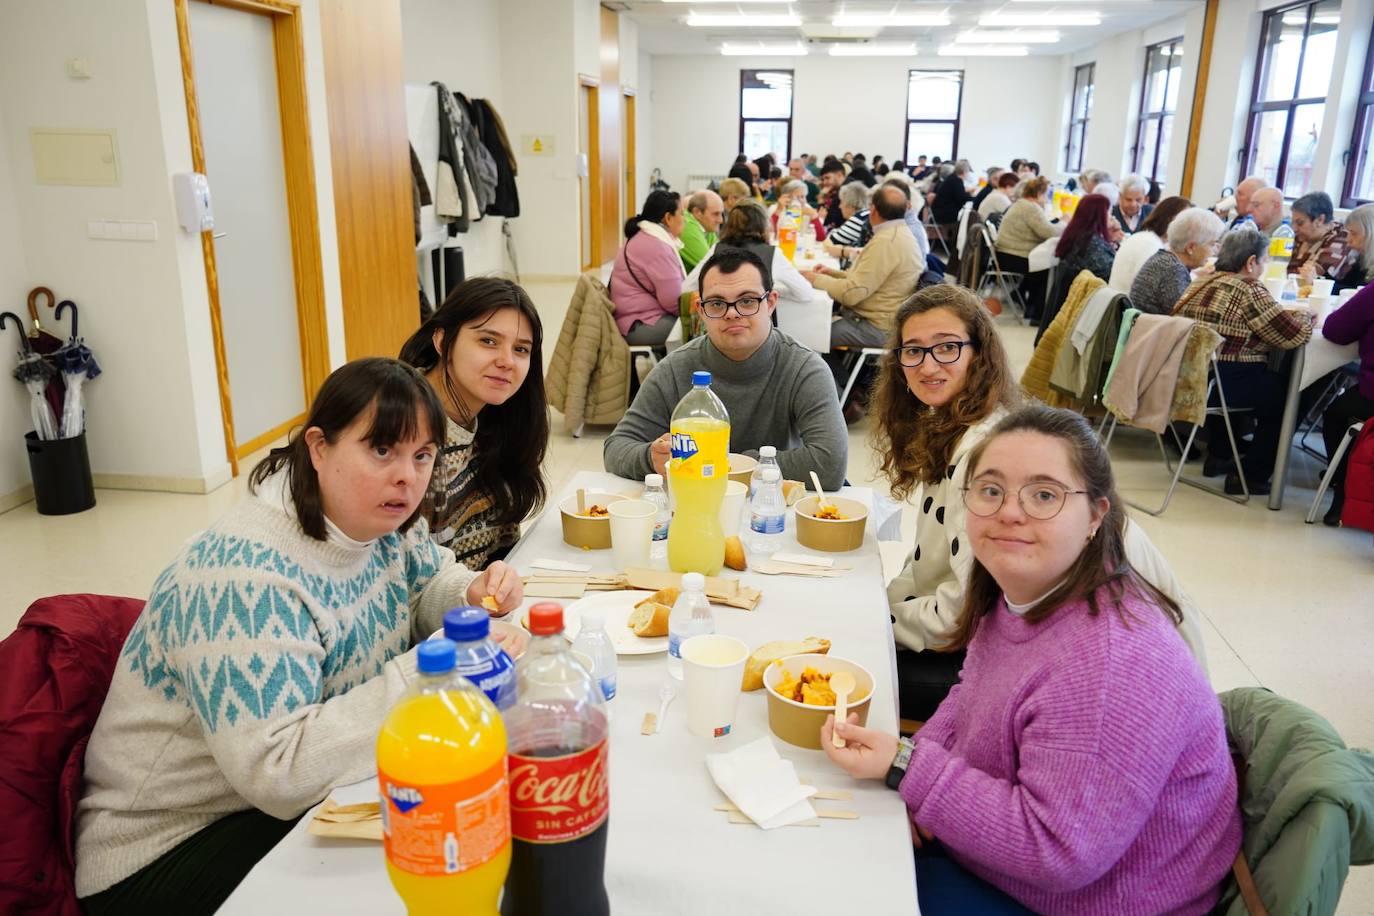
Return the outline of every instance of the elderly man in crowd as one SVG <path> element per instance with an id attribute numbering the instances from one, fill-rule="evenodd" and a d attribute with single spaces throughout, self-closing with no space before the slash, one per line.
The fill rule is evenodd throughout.
<path id="1" fill-rule="evenodd" d="M 687 202 L 687 211 L 680 239 L 682 243 L 679 254 L 686 270 L 690 271 L 702 260 L 717 241 L 717 231 L 724 217 L 725 207 L 722 198 L 711 190 L 700 190 L 691 195 Z"/>
<path id="2" fill-rule="evenodd" d="M 915 238 L 923 261 L 930 253 L 929 241 L 926 231 L 919 218 L 919 210 L 915 203 L 917 199 L 910 180 L 904 173 L 897 173 L 893 172 L 883 183 L 884 186 L 891 186 L 899 188 L 907 198 L 907 209 L 904 219 L 909 230 Z M 923 263 L 922 270 L 926 269 Z"/>
<path id="3" fill-rule="evenodd" d="M 1241 221 L 1247 216 L 1251 215 L 1252 197 L 1255 192 L 1268 186 L 1266 179 L 1259 176 L 1248 176 L 1236 186 L 1234 194 L 1234 212 L 1227 226 L 1229 228 Z M 1219 209 L 1218 216 L 1224 216 L 1226 211 Z"/>
<path id="4" fill-rule="evenodd" d="M 712 390 L 723 402 L 731 418 L 730 451 L 756 457 L 762 445 L 776 446 L 779 465 L 785 478 L 802 479 L 814 468 L 824 488 L 837 489 L 845 479 L 848 439 L 831 374 L 820 356 L 771 326 L 777 295 L 768 282 L 769 271 L 756 253 L 744 248 L 721 246 L 703 265 L 699 280 L 700 308 L 707 331 L 672 352 L 651 371 L 627 412 L 602 446 L 605 470 L 624 478 L 641 479 L 650 472 L 663 474 L 670 455 L 669 419 L 680 399 L 692 389 L 692 372 L 703 369 L 712 372 Z"/>
<path id="5" fill-rule="evenodd" d="M 1132 174 L 1124 177 L 1120 184 L 1117 204 L 1112 208 L 1111 214 L 1125 235 L 1130 235 L 1139 230 L 1154 207 L 1145 201 L 1149 191 L 1149 182 L 1140 175 Z"/>
<path id="6" fill-rule="evenodd" d="M 997 179 L 1007 171 L 998 166 L 992 166 L 987 169 L 987 177 L 985 186 L 973 197 L 973 209 L 978 210 L 986 199 L 996 188 Z"/>
<path id="7" fill-rule="evenodd" d="M 794 158 L 788 162 L 788 174 L 791 179 L 804 182 L 806 190 L 806 201 L 808 206 L 814 209 L 818 206 L 818 187 L 813 178 L 808 171 L 804 160 L 800 158 Z"/>
<path id="8" fill-rule="evenodd" d="M 1208 259 L 1216 255 L 1225 226 L 1212 211 L 1192 206 L 1174 218 L 1167 229 L 1167 246 L 1151 255 L 1143 264 L 1130 285 L 1129 293 L 1132 305 L 1143 312 L 1165 315 L 1170 313 L 1192 280 L 1191 271 L 1202 268 Z"/>
<path id="9" fill-rule="evenodd" d="M 1349 250 L 1347 230 L 1341 222 L 1334 219 L 1334 203 L 1328 194 L 1317 190 L 1298 198 L 1291 207 L 1292 223 L 1296 244 L 1289 270 L 1298 274 L 1307 283 L 1318 278 L 1337 279 L 1337 274 Z"/>
<path id="10" fill-rule="evenodd" d="M 832 270 L 818 266 L 804 274 L 814 287 L 827 293 L 841 307 L 831 326 L 831 345 L 844 347 L 881 347 L 888 338 L 892 317 L 902 302 L 912 294 L 925 265 L 917 241 L 904 223 L 909 198 L 898 187 L 883 185 L 875 190 L 869 212 L 873 234 L 848 270 Z"/>
<path id="11" fill-rule="evenodd" d="M 1084 169 L 1078 177 L 1078 188 L 1084 196 L 1095 193 L 1096 185 L 1113 182 L 1111 174 L 1103 170 L 1097 169 Z"/>
<path id="12" fill-rule="evenodd" d="M 1283 217 L 1283 194 L 1278 188 L 1265 187 L 1255 191 L 1251 197 L 1249 214 L 1262 234 L 1269 237 L 1281 225 Z"/>
<path id="13" fill-rule="evenodd" d="M 967 187 L 972 169 L 968 160 L 960 159 L 955 164 L 952 174 L 942 180 L 936 188 L 934 197 L 931 203 L 932 216 L 937 226 L 945 226 L 957 223 L 960 210 L 970 199 Z"/>

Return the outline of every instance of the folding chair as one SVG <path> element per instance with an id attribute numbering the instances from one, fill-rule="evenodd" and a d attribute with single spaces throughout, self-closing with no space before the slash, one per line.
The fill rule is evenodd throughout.
<path id="1" fill-rule="evenodd" d="M 1176 468 L 1167 450 L 1162 434 L 1154 433 L 1166 468 L 1173 477 L 1159 507 L 1151 508 L 1126 499 L 1128 505 L 1154 516 L 1162 516 L 1180 482 L 1239 504 L 1246 504 L 1250 497 L 1244 474 L 1239 474 L 1243 495 L 1237 496 L 1225 493 L 1223 489 L 1183 475 L 1184 461 L 1181 457 Z M 1207 402 L 1210 406 L 1212 391 L 1217 391 L 1219 407 L 1206 407 L 1206 416 L 1220 416 L 1225 428 L 1236 469 L 1242 465 L 1223 386 L 1218 375 L 1216 354 L 1209 355 Z M 1108 410 L 1099 428 L 1099 436 L 1103 438 L 1104 446 L 1109 449 L 1112 437 L 1119 423 L 1115 414 Z M 1188 455 L 1201 426 L 1194 425 L 1185 443 L 1179 442 L 1177 432 L 1171 424 L 1169 429 L 1184 456 Z"/>
<path id="2" fill-rule="evenodd" d="M 1363 428 L 1365 422 L 1355 422 L 1346 431 L 1334 454 L 1329 457 L 1329 464 L 1322 477 L 1311 506 L 1305 520 L 1306 524 L 1313 524 L 1317 518 L 1323 498 L 1335 474 L 1346 451 L 1357 437 Z"/>
<path id="3" fill-rule="evenodd" d="M 849 395 L 864 367 L 868 362 L 870 358 L 880 358 L 888 352 L 885 348 L 871 347 L 863 347 L 856 354 L 852 348 L 845 348 L 837 347 L 833 349 L 846 349 L 848 357 L 853 359 L 853 366 L 839 400 L 842 407 L 847 403 Z"/>
<path id="4" fill-rule="evenodd" d="M 928 205 L 923 210 L 923 216 L 922 221 L 929 239 L 933 235 L 933 240 L 939 244 L 944 251 L 946 262 L 952 257 L 951 250 L 945 236 L 943 228 L 934 222 L 932 211 Z"/>
<path id="5" fill-rule="evenodd" d="M 995 277 L 996 283 L 1008 305 L 1018 310 L 1023 317 L 1026 309 L 1026 303 L 1020 288 L 1024 278 L 1023 274 L 1003 271 L 996 253 L 995 234 L 985 222 L 980 227 L 984 241 L 984 247 L 988 255 L 992 275 Z M 984 293 L 989 272 L 985 271 L 980 279 L 978 292 L 980 296 Z"/>
<path id="6" fill-rule="evenodd" d="M 1347 387 L 1356 383 L 1357 379 L 1356 373 L 1348 366 L 1336 371 L 1331 380 L 1313 403 L 1298 425 L 1295 439 L 1299 447 L 1316 460 L 1326 460 L 1330 457 L 1307 444 L 1308 437 L 1315 431 L 1322 415 L 1330 404 L 1343 394 Z"/>

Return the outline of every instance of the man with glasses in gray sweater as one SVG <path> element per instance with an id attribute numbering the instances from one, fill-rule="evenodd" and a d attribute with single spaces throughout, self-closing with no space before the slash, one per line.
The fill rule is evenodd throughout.
<path id="1" fill-rule="evenodd" d="M 771 326 L 777 295 L 771 288 L 769 271 L 755 253 L 745 249 L 719 246 L 700 273 L 700 306 L 707 332 L 672 352 L 652 370 L 624 417 L 603 445 L 605 470 L 624 478 L 639 479 L 650 473 L 667 474 L 670 417 L 679 400 L 692 388 L 692 372 L 703 370 L 712 372 L 712 389 L 729 411 L 731 424 L 730 451 L 757 458 L 760 446 L 774 445 L 783 478 L 805 481 L 814 469 L 827 491 L 841 487 L 847 470 L 848 437 L 831 372 L 820 356 Z"/>

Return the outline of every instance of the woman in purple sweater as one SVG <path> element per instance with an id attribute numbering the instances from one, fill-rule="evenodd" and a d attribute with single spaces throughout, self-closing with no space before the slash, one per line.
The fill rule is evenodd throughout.
<path id="1" fill-rule="evenodd" d="M 1327 316 L 1321 330 L 1322 336 L 1335 343 L 1344 345 L 1358 342 L 1360 359 L 1357 385 L 1348 389 L 1329 406 L 1323 415 L 1323 434 L 1328 456 L 1333 455 L 1352 423 L 1374 417 L 1374 282 L 1362 287 L 1350 300 Z M 1344 500 L 1344 485 L 1351 449 L 1347 449 L 1332 480 L 1333 501 L 1324 518 L 1324 525 L 1339 526 Z"/>
<path id="2" fill-rule="evenodd" d="M 641 212 L 627 221 L 624 228 L 626 242 L 615 259 L 610 280 L 609 295 L 615 305 L 614 318 L 618 328 L 629 344 L 658 346 L 666 342 L 679 312 L 679 297 L 685 273 L 679 252 L 685 219 L 682 199 L 676 192 L 656 190 L 648 194 Z"/>
<path id="3" fill-rule="evenodd" d="M 961 679 L 913 741 L 848 723 L 837 726 L 846 748 L 832 748 L 833 717 L 825 723 L 822 746 L 853 777 L 885 778 L 906 800 L 917 839 L 917 880 L 922 913 L 986 912 L 1107 913 L 1207 913 L 1213 906 L 1242 840 L 1236 785 L 1219 702 L 1176 630 L 1179 608 L 1136 574 L 1123 557 L 1124 513 L 1114 487 L 1110 460 L 1086 420 L 1070 411 L 1034 406 L 1007 416 L 972 454 L 965 486 L 967 529 L 975 559 L 955 643 L 968 648 Z"/>

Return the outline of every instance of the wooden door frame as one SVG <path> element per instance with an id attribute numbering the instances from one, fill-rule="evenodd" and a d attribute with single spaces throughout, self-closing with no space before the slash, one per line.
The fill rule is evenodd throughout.
<path id="1" fill-rule="evenodd" d="M 637 178 L 636 169 L 636 152 L 637 146 L 635 133 L 637 128 L 637 110 L 636 89 L 622 86 L 624 135 L 626 139 L 625 148 L 625 174 L 626 178 L 625 199 L 625 212 L 627 216 L 638 213 L 636 189 Z"/>
<path id="2" fill-rule="evenodd" d="M 315 176 L 307 101 L 300 0 L 194 0 L 269 17 L 272 23 L 285 179 L 297 313 L 304 400 L 308 406 L 329 372 L 329 364 Z M 208 231 L 201 233 L 225 447 L 233 476 L 239 475 L 239 459 L 283 435 L 304 419 L 299 416 L 239 447 L 236 443 L 213 235 Z M 174 0 L 193 166 L 194 171 L 207 174 L 194 76 L 188 0 Z"/>
<path id="3" fill-rule="evenodd" d="M 600 269 L 601 263 L 601 224 L 602 212 L 600 169 L 600 119 L 599 115 L 600 99 L 600 80 L 584 74 L 578 74 L 578 92 L 588 91 L 587 124 L 588 147 L 586 151 L 588 178 L 586 215 L 590 225 L 582 227 L 589 232 L 589 250 L 592 263 L 582 265 L 583 271 Z"/>

